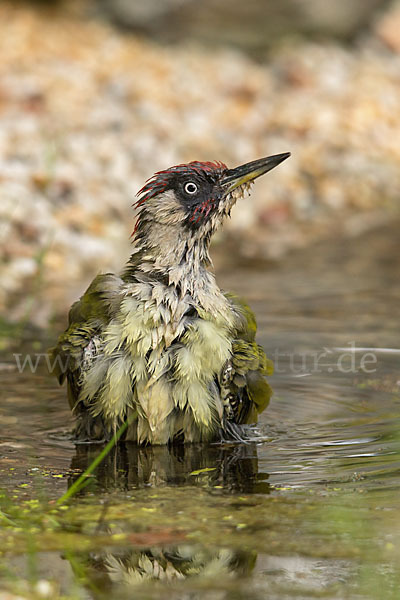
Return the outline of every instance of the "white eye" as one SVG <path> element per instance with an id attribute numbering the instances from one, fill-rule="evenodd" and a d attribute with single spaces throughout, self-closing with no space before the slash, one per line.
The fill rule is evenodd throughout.
<path id="1" fill-rule="evenodd" d="M 184 187 L 184 191 L 188 194 L 192 195 L 196 194 L 198 190 L 198 186 L 193 182 L 187 182 Z"/>

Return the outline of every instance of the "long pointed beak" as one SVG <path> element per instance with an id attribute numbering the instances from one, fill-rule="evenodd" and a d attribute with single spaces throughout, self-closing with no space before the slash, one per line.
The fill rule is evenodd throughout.
<path id="1" fill-rule="evenodd" d="M 225 192 L 225 196 L 241 185 L 252 182 L 257 178 L 271 170 L 292 155 L 288 152 L 260 159 L 241 165 L 233 169 L 230 169 L 225 172 L 220 182 L 223 187 L 226 187 Z"/>

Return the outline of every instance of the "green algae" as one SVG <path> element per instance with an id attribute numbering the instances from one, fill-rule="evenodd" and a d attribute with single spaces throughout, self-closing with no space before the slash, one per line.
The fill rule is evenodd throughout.
<path id="1" fill-rule="evenodd" d="M 33 554 L 38 561 L 44 553 L 63 554 L 80 574 L 79 579 L 86 588 L 96 587 L 94 581 L 101 571 L 106 579 L 117 570 L 120 578 L 116 591 L 118 597 L 124 598 L 124 592 L 152 582 L 158 584 L 150 589 L 153 594 L 163 577 L 179 591 L 178 581 L 188 579 L 199 592 L 205 593 L 210 586 L 215 591 L 221 583 L 229 590 L 231 582 L 225 578 L 227 569 L 242 578 L 250 577 L 252 570 L 249 565 L 257 562 L 257 557 L 273 557 L 302 556 L 304 561 L 344 565 L 349 572 L 358 574 L 355 581 L 366 599 L 368 582 L 384 567 L 391 572 L 390 587 L 396 582 L 395 572 L 400 560 L 400 509 L 376 511 L 388 501 L 385 493 L 354 491 L 350 483 L 337 490 L 279 492 L 270 497 L 248 494 L 230 494 L 221 489 L 189 487 L 165 487 L 157 489 L 138 489 L 122 497 L 112 492 L 95 496 L 84 496 L 62 505 L 33 498 L 17 503 L 5 495 L 1 497 L 2 514 L 6 519 L 0 531 L 0 567 L 4 573 L 13 556 Z M 338 582 L 329 586 L 317 598 L 341 589 Z M 372 598 L 384 598 L 385 583 L 381 582 L 382 594 Z M 96 577 L 92 572 L 94 555 Z M 9 574 L 8 579 L 10 587 L 13 580 Z M 314 597 L 310 588 L 308 597 Z"/>

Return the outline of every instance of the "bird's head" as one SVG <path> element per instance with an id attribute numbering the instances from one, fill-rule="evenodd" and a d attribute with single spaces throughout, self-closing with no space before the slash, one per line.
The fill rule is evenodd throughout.
<path id="1" fill-rule="evenodd" d="M 193 162 L 172 167 L 166 170 L 155 173 L 138 193 L 137 207 L 139 214 L 136 231 L 139 236 L 143 237 L 149 234 L 149 230 L 158 224 L 163 231 L 173 229 L 184 232 L 188 236 L 198 240 L 208 238 L 230 212 L 233 205 L 248 192 L 255 179 L 271 170 L 289 157 L 291 153 L 284 153 L 256 160 L 231 169 L 227 168 L 225 164 L 218 162 Z"/>

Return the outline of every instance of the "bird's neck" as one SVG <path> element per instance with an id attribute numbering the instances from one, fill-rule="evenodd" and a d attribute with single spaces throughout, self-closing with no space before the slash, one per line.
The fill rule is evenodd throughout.
<path id="1" fill-rule="evenodd" d="M 144 297 L 148 298 L 149 288 L 159 288 L 160 282 L 164 287 L 165 301 L 171 314 L 171 322 L 180 323 L 180 319 L 175 315 L 182 315 L 182 307 L 200 309 L 209 315 L 224 328 L 234 327 L 238 318 L 231 305 L 216 283 L 214 275 L 208 269 L 211 263 L 209 255 L 209 239 L 201 238 L 194 233 L 179 230 L 153 223 L 151 235 L 140 235 L 136 237 L 134 249 L 124 274 L 124 278 L 130 291 L 139 299 L 145 287 Z"/>
<path id="2" fill-rule="evenodd" d="M 153 276 L 158 279 L 163 279 L 167 285 L 172 285 L 181 289 L 181 294 L 193 293 L 198 285 L 203 285 L 202 280 L 211 276 L 207 268 L 211 265 L 209 250 L 210 236 L 201 237 L 195 233 L 182 229 L 172 228 L 163 224 L 153 223 L 151 229 L 144 234 L 140 233 L 135 239 L 134 250 L 129 260 L 127 272 L 133 276 L 139 272 L 145 273 L 149 277 Z"/>

